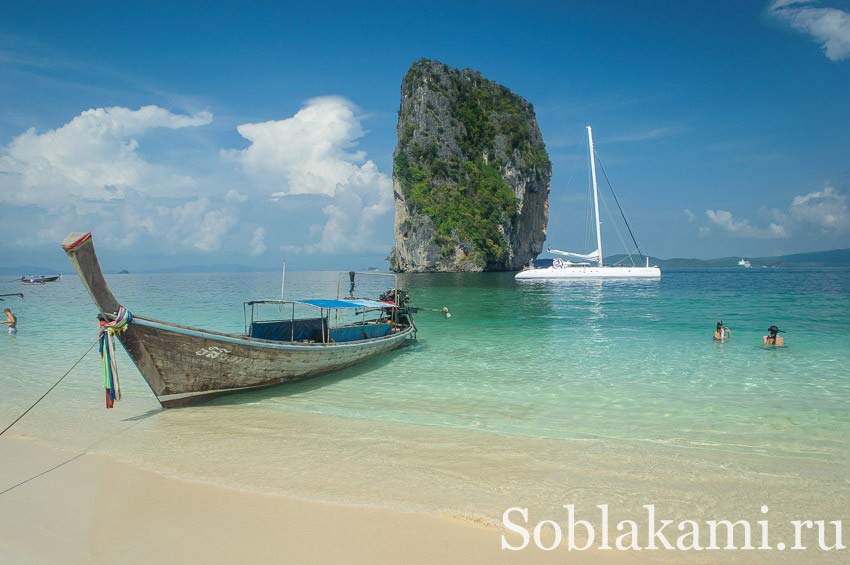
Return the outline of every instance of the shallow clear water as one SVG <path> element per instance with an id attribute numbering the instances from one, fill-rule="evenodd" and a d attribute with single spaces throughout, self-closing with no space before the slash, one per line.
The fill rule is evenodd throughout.
<path id="1" fill-rule="evenodd" d="M 51 395 L 11 431 L 72 449 L 90 448 L 176 476 L 306 497 L 495 518 L 510 504 L 558 509 L 566 497 L 592 504 L 608 502 L 634 508 L 650 500 L 680 514 L 756 508 L 767 497 L 780 497 L 789 511 L 805 506 L 813 512 L 846 514 L 850 493 L 850 270 L 666 271 L 661 282 L 515 282 L 511 274 L 407 275 L 416 305 L 451 308 L 453 317 L 419 314 L 419 341 L 408 348 L 349 370 L 299 383 L 225 397 L 200 406 L 162 412 L 126 355 L 119 358 L 125 400 L 113 411 L 104 410 L 98 357 L 92 353 Z M 19 316 L 19 335 L 0 339 L 0 422 L 7 422 L 52 384 L 96 338 L 94 309 L 75 276 L 58 283 L 24 289 L 27 299 L 6 301 Z M 225 274 L 116 275 L 108 278 L 116 296 L 136 314 L 212 329 L 242 331 L 242 299 L 277 295 L 280 281 L 275 273 Z M 287 275 L 287 296 L 336 295 L 336 273 L 291 273 Z M 770 350 L 761 346 L 761 337 L 772 323 L 786 329 L 786 348 Z M 713 325 L 720 319 L 735 332 L 725 345 L 712 341 Z"/>

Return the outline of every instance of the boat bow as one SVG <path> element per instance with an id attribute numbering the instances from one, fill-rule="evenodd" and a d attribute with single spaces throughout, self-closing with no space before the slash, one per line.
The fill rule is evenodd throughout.
<path id="1" fill-rule="evenodd" d="M 109 288 L 102 273 L 95 251 L 91 232 L 73 232 L 68 234 L 62 243 L 62 247 L 68 256 L 83 285 L 102 314 L 112 316 L 118 309 L 120 305 Z"/>

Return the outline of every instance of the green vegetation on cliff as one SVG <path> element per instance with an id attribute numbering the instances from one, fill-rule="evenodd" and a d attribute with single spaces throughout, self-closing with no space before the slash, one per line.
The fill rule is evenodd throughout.
<path id="1" fill-rule="evenodd" d="M 517 219 L 519 204 L 514 188 L 506 179 L 509 171 L 522 178 L 549 173 L 551 166 L 530 104 L 506 88 L 488 80 L 471 71 L 454 71 L 423 59 L 414 64 L 404 78 L 403 92 L 412 98 L 418 89 L 427 88 L 423 103 L 418 104 L 419 117 L 399 116 L 399 141 L 394 160 L 394 172 L 408 206 L 413 212 L 430 217 L 434 225 L 436 242 L 444 255 L 453 254 L 455 246 L 472 247 L 466 252 L 482 266 L 486 263 L 497 264 L 505 260 L 510 248 L 505 231 Z M 430 131 L 416 132 L 423 122 L 431 124 Z"/>
<path id="2" fill-rule="evenodd" d="M 431 162 L 431 172 L 415 163 L 411 164 L 403 153 L 396 159 L 395 172 L 404 187 L 406 199 L 415 210 L 430 217 L 433 221 L 438 243 L 446 254 L 451 252 L 457 240 L 471 242 L 474 250 L 486 257 L 502 259 L 507 250 L 503 235 L 498 230 L 499 224 L 516 216 L 516 201 L 513 190 L 503 179 L 497 167 L 481 162 L 464 161 L 460 163 L 435 160 Z M 452 183 L 447 179 L 456 179 Z"/>

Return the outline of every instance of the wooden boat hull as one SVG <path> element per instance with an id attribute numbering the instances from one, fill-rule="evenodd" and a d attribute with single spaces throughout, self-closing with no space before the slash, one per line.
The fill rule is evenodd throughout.
<path id="1" fill-rule="evenodd" d="M 414 334 L 415 328 L 412 324 L 383 337 L 343 343 L 297 343 L 272 341 L 193 328 L 136 316 L 118 338 L 163 407 L 179 406 L 212 395 L 305 379 L 354 365 L 364 360 L 404 346 Z M 102 314 L 111 318 L 120 306 L 106 283 L 97 260 L 90 234 L 71 233 L 62 244 L 82 282 Z"/>
<path id="2" fill-rule="evenodd" d="M 220 334 L 187 328 L 137 317 L 119 338 L 163 407 L 184 405 L 203 396 L 300 380 L 352 366 L 366 359 L 398 348 L 406 344 L 411 336 L 409 328 L 388 337 L 349 344 L 311 344 L 301 346 Z"/>

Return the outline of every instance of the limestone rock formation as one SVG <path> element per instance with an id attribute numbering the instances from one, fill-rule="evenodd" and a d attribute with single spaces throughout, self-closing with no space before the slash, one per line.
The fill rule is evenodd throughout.
<path id="1" fill-rule="evenodd" d="M 409 272 L 518 270 L 541 251 L 546 234 L 551 166 L 532 105 L 505 87 L 487 79 L 475 71 L 453 69 L 437 61 L 423 59 L 413 63 L 402 82 L 397 145 L 394 155 L 395 245 L 390 257 L 392 270 Z"/>

